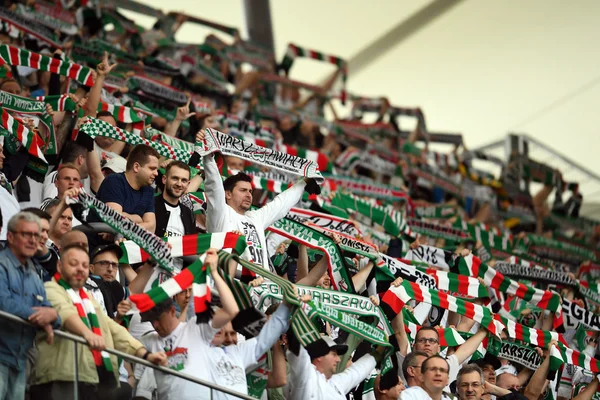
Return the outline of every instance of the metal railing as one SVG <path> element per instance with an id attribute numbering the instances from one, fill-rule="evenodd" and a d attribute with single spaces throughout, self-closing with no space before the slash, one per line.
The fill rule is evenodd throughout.
<path id="1" fill-rule="evenodd" d="M 256 400 L 249 396 L 218 385 L 214 383 L 202 380 L 187 374 L 182 373 L 162 366 L 158 366 L 141 358 L 110 348 L 106 348 L 105 351 L 130 362 L 143 365 L 164 373 L 210 388 L 211 392 L 211 400 L 213 397 L 213 391 L 217 391 L 240 399 L 249 400 Z M 77 362 L 78 356 L 77 343 L 89 346 L 86 340 L 82 337 L 66 332 L 59 330 L 54 330 L 54 336 L 73 341 L 74 345 L 74 362 L 75 368 L 74 391 L 74 399 L 78 400 L 78 391 Z M 37 326 L 17 316 L 6 312 L 0 311 L 0 318 L 6 319 L 18 323 L 36 328 Z"/>

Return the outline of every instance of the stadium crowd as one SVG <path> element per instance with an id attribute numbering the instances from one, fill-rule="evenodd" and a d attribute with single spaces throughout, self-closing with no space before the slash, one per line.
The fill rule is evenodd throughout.
<path id="1" fill-rule="evenodd" d="M 41 399 L 80 399 L 234 399 L 177 376 L 120 358 L 104 350 L 112 349 L 258 399 L 403 399 L 407 400 L 598 399 L 600 308 L 599 222 L 578 216 L 583 199 L 576 182 L 567 182 L 559 171 L 529 159 L 520 137 L 508 138 L 513 152 L 508 162 L 468 150 L 459 135 L 429 133 L 420 108 L 396 107 L 385 98 L 370 98 L 346 93 L 347 67 L 343 59 L 291 44 L 280 63 L 268 49 L 242 39 L 237 29 L 181 13 L 158 13 L 153 29 L 143 29 L 119 12 L 119 2 L 6 0 L 0 10 L 0 241 L 0 310 L 22 318 L 25 322 L 0 321 L 0 400 Z M 291 79 L 294 61 L 306 57 L 335 66 L 335 73 L 321 86 Z M 182 24 L 201 24 L 215 31 L 197 43 L 179 43 L 173 38 Z M 501 166 L 499 177 L 476 169 L 475 160 Z M 88 345 L 78 345 L 53 333 L 58 329 L 84 337 Z M 532 196 L 528 185 L 534 181 L 542 188 Z M 417 123 L 406 130 L 401 127 L 409 116 Z M 431 148 L 448 146 L 446 153 Z"/>

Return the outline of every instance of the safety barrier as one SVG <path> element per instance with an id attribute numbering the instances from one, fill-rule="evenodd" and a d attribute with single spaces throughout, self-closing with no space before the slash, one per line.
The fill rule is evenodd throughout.
<path id="1" fill-rule="evenodd" d="M 213 391 L 220 392 L 240 399 L 251 400 L 255 400 L 253 397 L 222 387 L 211 382 L 205 381 L 184 373 L 178 372 L 162 366 L 157 366 L 141 358 L 124 353 L 115 349 L 106 348 L 105 351 L 123 359 L 134 363 L 143 365 L 173 376 L 204 386 L 210 388 L 211 400 L 213 397 Z M 77 363 L 78 355 L 78 343 L 88 346 L 88 344 L 84 338 L 70 333 L 59 330 L 54 330 L 54 336 L 73 341 L 74 345 L 74 363 Z M 28 326 L 37 327 L 29 322 L 17 316 L 6 312 L 0 311 L 0 318 L 8 320 Z M 73 389 L 74 387 L 74 399 L 78 400 L 78 379 L 77 368 L 74 368 L 75 372 Z"/>

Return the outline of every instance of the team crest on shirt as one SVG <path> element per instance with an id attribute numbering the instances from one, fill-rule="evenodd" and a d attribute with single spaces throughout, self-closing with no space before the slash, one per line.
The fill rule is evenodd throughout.
<path id="1" fill-rule="evenodd" d="M 178 371 L 180 371 L 184 369 L 188 359 L 188 348 L 177 347 L 170 351 L 165 351 L 168 358 L 168 368 Z"/>
<path id="2" fill-rule="evenodd" d="M 243 370 L 239 366 L 235 365 L 224 357 L 216 364 L 216 374 L 221 377 L 225 378 L 227 385 L 233 385 L 243 383 L 245 382 L 245 374 Z"/>

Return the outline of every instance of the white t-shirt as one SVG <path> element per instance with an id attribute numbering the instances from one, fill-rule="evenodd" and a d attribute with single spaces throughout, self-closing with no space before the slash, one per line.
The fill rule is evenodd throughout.
<path id="1" fill-rule="evenodd" d="M 408 388 L 401 393 L 399 399 L 402 400 L 431 400 L 431 398 L 427 392 L 419 386 L 414 386 L 409 388 Z M 446 393 L 442 393 L 442 400 L 452 400 Z"/>
<path id="2" fill-rule="evenodd" d="M 15 196 L 10 193 L 4 188 L 0 185 L 0 205 L 1 203 L 0 211 L 2 215 L 2 223 L 0 235 L 0 240 L 6 240 L 7 236 L 7 227 L 9 219 L 20 211 L 20 207 Z"/>
<path id="3" fill-rule="evenodd" d="M 169 336 L 162 338 L 155 333 L 144 336 L 142 340 L 148 350 L 153 352 L 165 351 L 168 357 L 168 367 L 206 381 L 214 382 L 219 385 L 241 393 L 247 394 L 246 367 L 255 363 L 254 354 L 255 340 L 245 342 L 236 346 L 229 346 L 224 348 L 212 346 L 210 342 L 219 330 L 214 328 L 210 324 L 198 323 L 193 319 L 186 323 L 180 323 L 177 327 Z M 170 400 L 211 399 L 211 394 L 209 388 L 156 371 L 155 376 L 160 400 Z M 214 391 L 212 399 L 229 399 L 230 397 L 222 393 Z"/>
<path id="4" fill-rule="evenodd" d="M 185 228 L 182 221 L 181 216 L 181 209 L 179 205 L 173 207 L 165 202 L 165 206 L 166 210 L 170 213 L 169 218 L 166 229 L 165 236 L 170 237 L 177 236 L 181 236 L 185 235 Z"/>

